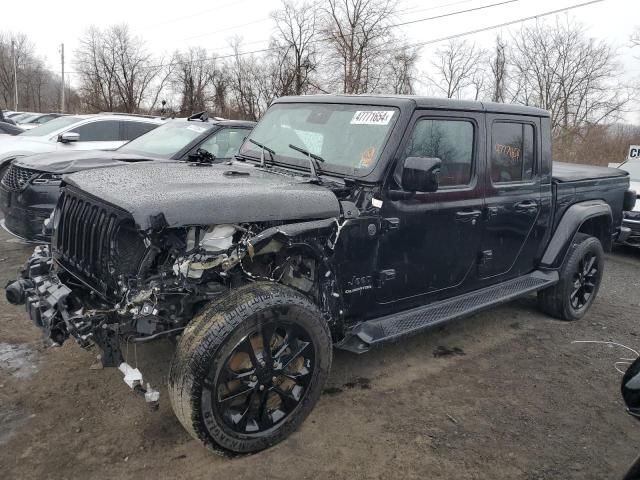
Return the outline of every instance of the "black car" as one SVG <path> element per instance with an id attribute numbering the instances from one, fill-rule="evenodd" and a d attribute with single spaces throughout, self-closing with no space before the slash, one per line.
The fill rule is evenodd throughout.
<path id="1" fill-rule="evenodd" d="M 630 233 L 622 224 L 623 210 L 632 210 L 636 199 L 626 171 L 551 162 L 551 119 L 547 111 L 523 106 L 399 96 L 344 96 L 281 97 L 272 104 L 231 162 L 206 166 L 152 162 L 114 169 L 79 172 L 64 179 L 61 198 L 52 217 L 52 246 L 38 246 L 17 280 L 5 289 L 8 301 L 25 305 L 30 318 L 56 344 L 73 337 L 84 347 L 99 346 L 103 365 L 120 368 L 128 385 L 153 405 L 161 394 L 144 382 L 141 371 L 127 364 L 120 346 L 181 335 L 167 375 L 170 402 L 187 432 L 211 449 L 240 454 L 264 449 L 284 439 L 302 423 L 320 397 L 332 363 L 332 345 L 355 353 L 537 291 L 541 310 L 568 322 L 585 316 L 599 291 L 607 249 Z"/>
<path id="2" fill-rule="evenodd" d="M 183 160 L 208 154 L 221 161 L 232 158 L 255 122 L 209 119 L 200 120 L 174 119 L 113 151 L 98 151 L 52 152 L 28 156 L 14 160 L 5 172 L 0 183 L 0 208 L 4 217 L 2 225 L 9 233 L 29 241 L 43 242 L 48 240 L 48 234 L 43 231 L 43 221 L 49 217 L 59 197 L 59 187 L 63 175 L 89 169 L 121 166 L 125 164 L 152 160 L 162 162 Z"/>

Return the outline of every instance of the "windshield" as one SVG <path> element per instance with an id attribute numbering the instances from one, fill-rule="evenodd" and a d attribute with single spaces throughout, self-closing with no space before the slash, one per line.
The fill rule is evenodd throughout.
<path id="1" fill-rule="evenodd" d="M 308 160 L 306 155 L 289 147 L 290 144 L 323 158 L 322 170 L 361 176 L 366 174 L 374 168 L 387 137 L 399 114 L 398 109 L 391 107 L 333 104 L 297 103 L 295 104 L 276 104 L 269 109 L 249 137 L 275 151 L 275 162 L 290 163 L 301 166 L 308 166 Z M 247 140 L 239 151 L 241 155 L 260 158 L 261 149 Z"/>
<path id="2" fill-rule="evenodd" d="M 630 177 L 632 181 L 640 181 L 640 160 L 631 160 L 618 167 L 623 170 L 628 172 Z"/>
<path id="3" fill-rule="evenodd" d="M 118 149 L 119 152 L 129 153 L 143 155 L 150 155 L 168 159 L 180 151 L 204 133 L 209 131 L 213 128 L 212 124 L 173 120 L 135 139 Z"/>
<path id="4" fill-rule="evenodd" d="M 29 123 L 34 120 L 38 118 L 42 114 L 33 114 L 25 116 L 24 116 L 17 120 L 17 123 L 23 124 L 25 123 Z"/>
<path id="5" fill-rule="evenodd" d="M 66 116 L 64 117 L 59 117 L 50 121 L 49 121 L 44 124 L 30 130 L 28 130 L 18 135 L 25 136 L 46 136 L 58 130 L 71 125 L 81 120 L 81 117 Z"/>

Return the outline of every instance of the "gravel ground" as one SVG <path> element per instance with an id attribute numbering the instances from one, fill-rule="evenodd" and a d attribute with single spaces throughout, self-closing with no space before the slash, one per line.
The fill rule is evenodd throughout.
<path id="1" fill-rule="evenodd" d="M 173 415 L 163 386 L 159 411 L 152 412 L 126 387 L 118 370 L 96 368 L 95 352 L 83 351 L 71 340 L 60 348 L 47 348 L 22 309 L 0 300 L 0 479 L 54 478 L 223 478 L 246 479 L 254 478 L 411 479 L 619 479 L 637 454 L 640 428 L 625 412 L 619 392 L 620 375 L 614 369 L 614 362 L 626 352 L 608 346 L 570 343 L 574 340 L 613 340 L 636 348 L 640 347 L 640 305 L 639 284 L 640 252 L 620 248 L 608 256 L 605 277 L 598 299 L 588 315 L 579 322 L 566 323 L 548 318 L 536 310 L 534 295 L 359 356 L 336 350 L 331 378 L 319 403 L 300 430 L 278 446 L 258 454 L 230 459 L 212 455 L 187 435 Z M 161 384 L 172 350 L 171 343 L 163 342 L 128 351 L 131 364 L 136 353 L 141 370 L 152 383 Z M 0 232 L 0 273 L 3 286 L 32 250 Z"/>

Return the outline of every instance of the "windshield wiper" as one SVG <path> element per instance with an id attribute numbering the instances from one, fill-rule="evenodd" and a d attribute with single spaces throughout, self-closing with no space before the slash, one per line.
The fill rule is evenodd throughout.
<path id="1" fill-rule="evenodd" d="M 270 154 L 271 158 L 271 162 L 274 163 L 275 151 L 256 141 L 250 138 L 249 137 L 249 141 L 260 148 L 261 149 L 261 153 L 260 162 L 261 167 L 266 167 L 265 162 L 264 153 L 265 149 Z"/>
<path id="2" fill-rule="evenodd" d="M 289 144 L 288 147 L 307 156 L 309 160 L 311 181 L 320 182 L 321 180 L 317 173 L 320 169 L 318 162 L 326 162 L 323 158 L 295 145 Z"/>

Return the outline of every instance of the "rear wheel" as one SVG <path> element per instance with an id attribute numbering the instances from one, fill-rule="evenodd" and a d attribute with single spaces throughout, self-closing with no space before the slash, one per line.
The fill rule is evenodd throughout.
<path id="1" fill-rule="evenodd" d="M 600 241 L 596 238 L 579 232 L 575 237 L 570 250 L 560 271 L 560 281 L 555 285 L 538 293 L 538 302 L 541 310 L 546 313 L 557 318 L 569 321 L 578 320 L 584 316 L 593 302 L 598 292 L 602 278 L 604 266 L 604 253 Z"/>
<path id="2" fill-rule="evenodd" d="M 331 339 L 327 324 L 314 304 L 301 294 L 287 287 L 271 284 L 253 284 L 239 289 L 223 300 L 211 305 L 190 323 L 179 342 L 169 373 L 169 392 L 172 405 L 180 421 L 190 434 L 212 449 L 238 453 L 246 453 L 264 449 L 284 439 L 299 426 L 318 400 L 330 369 L 332 350 Z"/>

